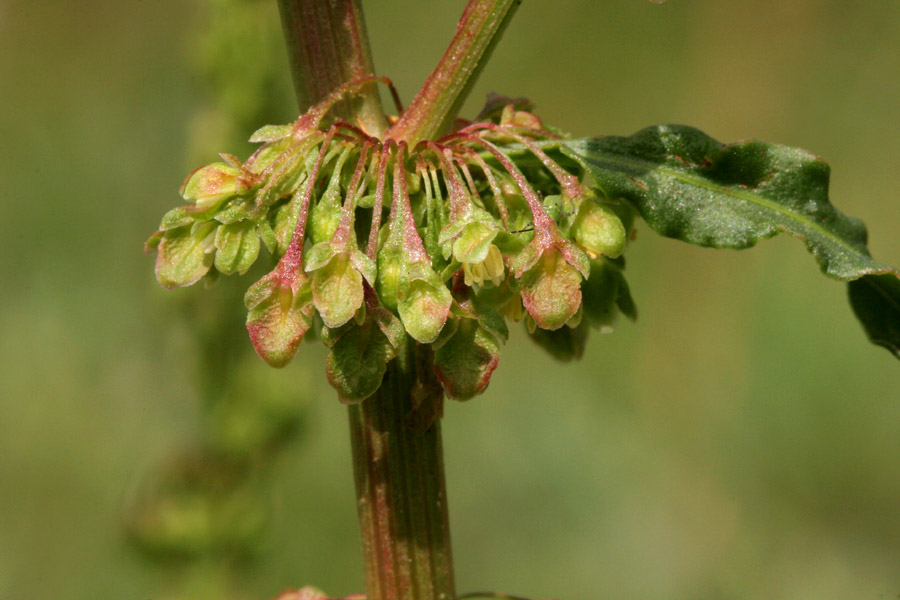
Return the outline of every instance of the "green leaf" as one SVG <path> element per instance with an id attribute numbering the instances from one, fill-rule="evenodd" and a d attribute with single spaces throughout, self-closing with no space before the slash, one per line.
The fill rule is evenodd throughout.
<path id="1" fill-rule="evenodd" d="M 884 347 L 900 359 L 900 279 L 889 274 L 887 275 L 868 275 L 849 283 L 848 289 L 850 302 L 857 317 L 862 324 L 871 342 Z"/>
<path id="2" fill-rule="evenodd" d="M 661 125 L 645 129 L 629 137 L 607 137 L 559 142 L 562 152 L 578 162 L 592 175 L 598 192 L 610 198 L 623 197 L 635 206 L 642 217 L 657 233 L 701 246 L 742 249 L 783 231 L 803 240 L 825 274 L 840 280 L 852 280 L 868 274 L 896 272 L 891 267 L 873 261 L 866 248 L 866 229 L 862 222 L 839 212 L 828 200 L 829 165 L 804 150 L 758 141 L 749 141 L 725 145 L 691 127 L 675 125 Z"/>
<path id="3" fill-rule="evenodd" d="M 665 236 L 706 247 L 743 249 L 783 231 L 802 240 L 817 261 L 824 275 L 850 282 L 850 300 L 871 341 L 891 349 L 899 358 L 900 336 L 897 323 L 900 271 L 872 259 L 866 247 L 867 231 L 862 221 L 842 214 L 828 200 L 829 167 L 823 160 L 803 150 L 754 140 L 725 145 L 695 129 L 674 124 L 649 127 L 629 137 L 609 137 L 558 142 L 561 152 L 585 168 L 599 193 L 613 199 L 622 198 L 631 203 L 652 229 Z M 634 312 L 626 287 L 617 301 L 623 313 Z"/>

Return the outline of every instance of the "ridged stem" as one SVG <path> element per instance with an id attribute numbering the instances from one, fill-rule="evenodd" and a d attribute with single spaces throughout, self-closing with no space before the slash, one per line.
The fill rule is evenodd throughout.
<path id="1" fill-rule="evenodd" d="M 522 0 L 470 0 L 458 25 L 456 34 L 439 63 L 398 121 L 390 129 L 386 135 L 397 140 L 406 140 L 411 148 L 421 140 L 434 139 L 448 132 L 451 128 L 460 108 L 517 8 Z"/>
<path id="2" fill-rule="evenodd" d="M 345 83 L 359 80 L 375 74 L 360 0 L 278 0 L 294 85 L 300 110 L 304 112 L 311 106 Z M 380 137 L 388 126 L 376 84 L 372 82 L 361 87 L 358 93 L 344 101 L 333 109 L 334 114 L 363 129 L 372 136 Z"/>
<path id="3" fill-rule="evenodd" d="M 429 375 L 423 367 L 430 357 L 421 361 L 423 368 L 418 368 L 416 359 L 399 357 L 389 364 L 380 389 L 360 404 L 350 407 L 351 438 L 359 517 L 365 562 L 366 600 L 455 600 L 455 595 L 440 429 L 440 393 L 430 393 Z"/>

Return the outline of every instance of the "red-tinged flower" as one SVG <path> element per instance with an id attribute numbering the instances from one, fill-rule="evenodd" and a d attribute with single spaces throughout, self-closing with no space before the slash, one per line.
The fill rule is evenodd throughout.
<path id="1" fill-rule="evenodd" d="M 157 278 L 166 287 L 189 285 L 208 276 L 246 272 L 264 249 L 278 261 L 275 269 L 251 287 L 246 296 L 248 332 L 258 353 L 270 364 L 281 367 L 293 358 L 304 335 L 319 318 L 322 340 L 329 346 L 328 379 L 345 402 L 360 401 L 378 389 L 387 364 L 408 344 L 424 346 L 445 394 L 460 401 L 482 393 L 496 369 L 508 322 L 525 322 L 535 341 L 559 358 L 579 356 L 589 327 L 608 329 L 616 312 L 635 313 L 616 258 L 624 249 L 628 228 L 615 201 L 601 197 L 581 183 L 584 173 L 553 149 L 559 135 L 548 130 L 526 102 L 492 98 L 479 121 L 462 124 L 454 134 L 408 147 L 403 140 L 379 139 L 330 115 L 331 106 L 355 89 L 351 84 L 311 109 L 291 125 L 262 127 L 251 139 L 264 145 L 243 164 L 230 155 L 191 174 L 183 187 L 183 195 L 194 204 L 169 211 L 146 247 L 157 252 Z"/>

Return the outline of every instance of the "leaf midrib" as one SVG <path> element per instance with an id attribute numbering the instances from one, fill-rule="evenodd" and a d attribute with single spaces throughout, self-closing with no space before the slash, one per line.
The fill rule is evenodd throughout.
<path id="1" fill-rule="evenodd" d="M 844 248 L 863 258 L 870 258 L 853 246 L 849 245 L 841 238 L 832 233 L 801 213 L 790 210 L 782 205 L 767 199 L 761 195 L 748 192 L 744 190 L 715 184 L 701 177 L 687 173 L 664 164 L 627 158 L 613 154 L 599 154 L 594 151 L 593 155 L 598 156 L 613 164 L 636 167 L 671 175 L 678 181 L 711 191 L 740 198 L 746 201 L 774 211 L 804 224 L 839 246 Z M 788 232 L 804 240 L 808 238 Z M 580 157 L 571 157 L 577 160 L 585 160 Z M 784 231 L 783 227 L 778 227 Z"/>

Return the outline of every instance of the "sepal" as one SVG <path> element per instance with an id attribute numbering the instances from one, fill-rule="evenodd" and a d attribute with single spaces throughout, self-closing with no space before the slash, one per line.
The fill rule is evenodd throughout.
<path id="1" fill-rule="evenodd" d="M 301 272 L 295 273 L 291 278 L 283 277 L 280 266 L 249 288 L 245 296 L 245 304 L 248 310 L 247 327 L 253 345 L 260 357 L 273 367 L 282 367 L 289 363 L 296 353 L 303 336 L 310 328 L 314 311 L 311 292 L 308 278 Z"/>
<path id="2" fill-rule="evenodd" d="M 500 344 L 494 334 L 480 324 L 477 319 L 461 318 L 457 326 L 456 333 L 435 350 L 435 372 L 448 397 L 457 400 L 468 400 L 481 393 L 487 388 L 491 377 L 499 362 Z"/>
<path id="3" fill-rule="evenodd" d="M 157 255 L 155 271 L 158 282 L 167 289 L 192 285 L 208 273 L 214 262 L 216 226 L 212 223 L 202 223 L 195 226 L 186 226 L 166 231 L 162 234 L 156 247 Z"/>

